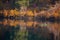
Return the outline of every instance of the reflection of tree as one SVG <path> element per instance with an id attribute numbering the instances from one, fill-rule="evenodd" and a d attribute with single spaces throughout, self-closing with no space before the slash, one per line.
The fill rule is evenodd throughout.
<path id="1" fill-rule="evenodd" d="M 49 38 L 53 36 L 50 36 L 49 30 L 45 27 L 43 28 L 39 27 L 35 28 L 31 27 L 33 28 L 29 28 L 28 31 L 28 40 L 50 40 L 52 38 Z"/>
<path id="2" fill-rule="evenodd" d="M 20 26 L 17 25 L 17 27 L 12 27 L 11 29 L 10 36 L 10 40 L 14 40 L 14 38 L 15 38 L 17 34 L 16 34 L 18 31 Z"/>
<path id="3" fill-rule="evenodd" d="M 0 40 L 14 40 L 15 37 L 17 32 L 18 32 L 20 26 L 15 27 L 13 26 L 5 25 L 7 26 L 0 25 L 1 26 L 2 26 L 0 30 L 1 30 L 0 38 L 1 36 Z"/>
<path id="4" fill-rule="evenodd" d="M 14 39 L 15 40 L 27 40 L 28 33 L 27 30 L 23 29 L 20 28 L 16 33 L 16 35 Z"/>

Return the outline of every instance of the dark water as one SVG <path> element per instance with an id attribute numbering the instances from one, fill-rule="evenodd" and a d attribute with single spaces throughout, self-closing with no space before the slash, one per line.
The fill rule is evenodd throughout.
<path id="1" fill-rule="evenodd" d="M 12 17 L 9 17 L 9 18 L 4 18 L 4 17 L 1 17 L 1 19 L 0 19 L 0 40 L 55 40 L 54 36 L 55 37 L 54 30 L 52 30 L 52 28 L 49 28 L 49 26 L 54 26 L 54 25 L 57 25 L 57 28 L 60 21 L 57 21 L 58 19 L 55 19 L 54 17 L 51 17 L 47 19 L 47 18 L 43 17 L 41 18 L 41 17 L 37 17 L 35 19 L 31 19 L 30 21 L 28 17 L 25 17 L 25 20 L 23 16 L 22 19 L 19 19 L 20 18 L 17 19 L 13 17 L 13 18 Z M 28 24 L 27 22 L 29 22 L 32 21 L 33 23 L 32 25 L 29 26 L 29 25 L 25 25 Z M 35 24 L 34 22 L 37 22 L 37 24 Z M 48 30 L 51 29 L 52 31 Z M 57 23 L 55 24 L 55 23 Z M 31 23 L 30 23 L 31 24 Z M 47 23 L 47 24 L 46 24 Z M 35 25 L 35 26 L 34 25 Z M 52 32 L 53 31 L 53 32 Z M 59 39 L 58 39 L 59 40 Z"/>

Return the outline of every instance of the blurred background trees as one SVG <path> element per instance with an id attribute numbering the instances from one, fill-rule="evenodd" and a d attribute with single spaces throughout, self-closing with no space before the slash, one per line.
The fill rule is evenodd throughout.
<path id="1" fill-rule="evenodd" d="M 58 0 L 0 0 L 0 8 L 3 7 L 4 9 L 4 7 L 9 9 L 10 8 L 15 9 L 13 8 L 18 8 L 18 9 L 22 6 L 24 6 L 29 7 L 27 6 L 32 7 L 40 7 L 38 8 L 43 7 L 47 7 L 49 3 L 50 4 L 55 4 L 56 1 L 60 1 Z"/>

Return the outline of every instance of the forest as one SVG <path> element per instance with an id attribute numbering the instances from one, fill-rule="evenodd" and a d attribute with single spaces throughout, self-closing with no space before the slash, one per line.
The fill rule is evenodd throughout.
<path id="1" fill-rule="evenodd" d="M 60 0 L 0 0 L 0 40 L 60 40 Z"/>

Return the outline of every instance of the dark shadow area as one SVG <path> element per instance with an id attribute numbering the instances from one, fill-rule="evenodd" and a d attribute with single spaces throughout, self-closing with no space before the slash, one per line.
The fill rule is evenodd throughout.
<path id="1" fill-rule="evenodd" d="M 28 30 L 28 40 L 54 40 L 54 34 L 49 32 L 49 30 L 45 27 L 42 28 L 42 27 L 37 26 L 36 28 L 30 27 L 32 28 L 27 28 Z"/>
<path id="2" fill-rule="evenodd" d="M 19 29 L 20 26 L 15 27 L 13 26 L 8 26 L 10 25 L 3 26 L 3 24 L 1 24 L 0 27 L 1 32 L 0 33 L 0 40 L 14 40 L 14 39 L 16 35 L 15 33 L 17 33 Z"/>

